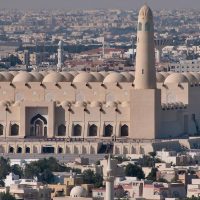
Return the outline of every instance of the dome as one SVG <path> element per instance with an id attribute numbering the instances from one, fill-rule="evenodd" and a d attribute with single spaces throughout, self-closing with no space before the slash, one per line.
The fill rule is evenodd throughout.
<path id="1" fill-rule="evenodd" d="M 163 83 L 165 81 L 165 77 L 160 73 L 157 72 L 156 75 L 156 81 L 159 83 Z"/>
<path id="2" fill-rule="evenodd" d="M 190 72 L 194 77 L 195 75 L 195 77 L 199 83 L 200 81 L 200 74 L 196 72 Z"/>
<path id="3" fill-rule="evenodd" d="M 0 101 L 0 106 L 2 107 L 6 107 L 7 105 L 7 101 Z"/>
<path id="4" fill-rule="evenodd" d="M 64 101 L 60 104 L 63 108 L 68 106 L 72 104 L 68 101 Z"/>
<path id="5" fill-rule="evenodd" d="M 112 72 L 114 73 L 111 73 L 107 76 L 105 78 L 103 82 L 106 83 L 112 83 L 123 82 L 127 82 L 127 81 L 124 75 L 121 74 L 116 72 Z"/>
<path id="6" fill-rule="evenodd" d="M 186 73 L 182 73 L 188 80 L 191 84 L 198 83 L 199 82 L 195 77 L 195 76 L 188 72 L 184 72 Z"/>
<path id="7" fill-rule="evenodd" d="M 49 74 L 44 77 L 43 81 L 44 83 L 47 82 L 45 83 L 52 82 L 50 83 L 64 82 L 65 81 L 65 77 L 61 74 L 58 72 L 50 72 Z"/>
<path id="8" fill-rule="evenodd" d="M 42 82 L 42 81 L 44 77 L 41 73 L 37 72 L 33 72 L 35 71 L 29 73 L 33 75 L 36 82 Z"/>
<path id="9" fill-rule="evenodd" d="M 112 101 L 108 101 L 106 104 L 106 107 L 115 107 L 116 106 L 116 102 Z"/>
<path id="10" fill-rule="evenodd" d="M 0 74 L 3 75 L 3 79 L 4 77 L 3 81 L 7 82 L 11 82 L 13 79 L 14 77 L 15 76 L 8 72 L 1 72 Z"/>
<path id="11" fill-rule="evenodd" d="M 135 71 L 129 71 L 129 75 L 130 73 L 134 78 L 135 76 Z"/>
<path id="12" fill-rule="evenodd" d="M 96 82 L 97 81 L 95 77 L 91 74 L 86 72 L 82 72 L 76 76 L 73 81 L 75 83 L 83 83 L 92 82 Z"/>
<path id="13" fill-rule="evenodd" d="M 59 73 L 62 74 L 65 78 L 67 83 L 68 82 L 72 82 L 74 78 L 74 76 L 72 74 L 65 71 Z"/>
<path id="14" fill-rule="evenodd" d="M 39 73 L 43 75 L 44 78 L 48 73 L 47 71 L 46 71 L 39 71 Z"/>
<path id="15" fill-rule="evenodd" d="M 102 82 L 104 79 L 104 77 L 101 73 L 97 72 L 92 72 L 89 74 L 91 74 L 95 77 L 98 82 Z"/>
<path id="16" fill-rule="evenodd" d="M 86 106 L 86 103 L 83 101 L 77 101 L 74 106 L 77 107 L 82 107 Z"/>
<path id="17" fill-rule="evenodd" d="M 103 71 L 98 72 L 103 75 L 105 78 L 108 74 L 109 76 L 109 72 Z"/>
<path id="18" fill-rule="evenodd" d="M 18 83 L 23 83 L 34 82 L 35 80 L 34 76 L 31 74 L 25 71 L 22 71 L 20 72 L 14 77 L 12 82 L 15 83 L 20 82 Z"/>
<path id="19" fill-rule="evenodd" d="M 78 75 L 79 73 L 76 71 L 70 71 L 68 72 L 74 76 L 74 77 Z"/>
<path id="20" fill-rule="evenodd" d="M 95 107 L 100 107 L 101 103 L 97 101 L 92 101 L 90 105 L 90 107 L 94 108 Z"/>
<path id="21" fill-rule="evenodd" d="M 127 82 L 133 82 L 134 80 L 134 76 L 131 74 L 127 72 L 121 72 L 121 73 L 127 80 Z"/>
<path id="22" fill-rule="evenodd" d="M 87 196 L 87 192 L 86 191 L 83 187 L 79 186 L 74 186 L 76 187 L 73 187 L 70 193 L 70 197 L 86 197 Z"/>
<path id="23" fill-rule="evenodd" d="M 10 71 L 8 72 L 14 76 L 15 76 L 20 72 L 16 71 Z"/>
<path id="24" fill-rule="evenodd" d="M 165 80 L 170 74 L 168 72 L 158 72 L 165 77 Z"/>
<path id="25" fill-rule="evenodd" d="M 123 103 L 122 101 L 121 107 L 129 107 L 130 103 L 128 101 L 124 101 Z"/>
<path id="26" fill-rule="evenodd" d="M 142 6 L 139 12 L 139 16 L 143 18 L 152 18 L 153 16 L 151 9 L 146 5 L 146 4 Z"/>
<path id="27" fill-rule="evenodd" d="M 182 74 L 178 73 L 174 73 L 170 75 L 166 78 L 164 83 L 166 84 L 169 83 L 184 83 L 188 82 L 188 79 Z"/>
<path id="28" fill-rule="evenodd" d="M 0 75 L 0 80 L 1 82 L 4 81 L 4 77 L 1 73 Z"/>

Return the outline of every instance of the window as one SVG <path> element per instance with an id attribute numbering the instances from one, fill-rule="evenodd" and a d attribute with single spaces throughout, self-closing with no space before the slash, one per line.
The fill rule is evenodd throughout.
<path id="1" fill-rule="evenodd" d="M 82 127 L 78 124 L 74 126 L 73 132 L 74 132 L 73 136 L 81 136 L 82 131 Z"/>
<path id="2" fill-rule="evenodd" d="M 65 136 L 66 134 L 66 126 L 62 124 L 58 127 L 58 134 L 56 135 L 61 136 Z"/>
<path id="3" fill-rule="evenodd" d="M 3 135 L 4 129 L 4 127 L 1 123 L 0 125 L 0 135 Z"/>
<path id="4" fill-rule="evenodd" d="M 150 31 L 150 24 L 147 22 L 145 25 L 145 31 Z"/>
<path id="5" fill-rule="evenodd" d="M 20 147 L 17 148 L 17 153 L 22 153 L 22 148 Z"/>
<path id="6" fill-rule="evenodd" d="M 93 124 L 93 126 L 92 124 L 89 128 L 89 136 L 97 136 L 97 126 Z"/>
<path id="7" fill-rule="evenodd" d="M 123 137 L 127 137 L 129 134 L 129 127 L 127 125 L 123 125 L 121 128 L 121 136 Z"/>
<path id="8" fill-rule="evenodd" d="M 113 126 L 109 124 L 110 125 L 105 126 L 105 132 L 104 136 L 107 137 L 111 137 L 113 133 Z"/>
<path id="9" fill-rule="evenodd" d="M 26 153 L 30 153 L 30 147 L 26 147 L 25 151 Z"/>
<path id="10" fill-rule="evenodd" d="M 142 31 L 142 23 L 140 21 L 138 24 L 138 31 Z"/>
<path id="11" fill-rule="evenodd" d="M 11 136 L 15 136 L 19 135 L 19 125 L 15 124 L 14 124 L 12 125 L 11 126 Z"/>

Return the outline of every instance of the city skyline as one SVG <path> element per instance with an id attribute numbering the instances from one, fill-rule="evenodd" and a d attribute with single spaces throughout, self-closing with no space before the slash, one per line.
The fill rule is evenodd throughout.
<path id="1" fill-rule="evenodd" d="M 198 9 L 200 6 L 199 0 L 193 0 L 189 1 L 185 0 L 178 0 L 175 2 L 172 0 L 165 1 L 163 0 L 159 0 L 159 2 L 156 0 L 123 0 L 103 0 L 99 1 L 95 0 L 56 0 L 58 1 L 52 0 L 37 0 L 33 1 L 29 0 L 2 0 L 1 4 L 1 8 L 14 8 L 21 9 L 19 8 L 26 9 L 38 9 L 42 8 L 53 9 L 59 9 L 63 8 L 68 9 L 91 9 L 95 8 L 99 9 L 103 8 L 107 8 L 134 9 L 138 9 L 143 4 L 146 2 L 153 9 L 174 9 L 193 8 Z"/>

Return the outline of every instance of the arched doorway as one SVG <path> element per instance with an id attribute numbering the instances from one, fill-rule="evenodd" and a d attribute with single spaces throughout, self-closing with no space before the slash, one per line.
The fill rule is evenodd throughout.
<path id="1" fill-rule="evenodd" d="M 104 137 L 111 137 L 113 134 L 113 126 L 109 124 L 106 126 L 105 125 Z"/>
<path id="2" fill-rule="evenodd" d="M 66 134 L 66 126 L 62 124 L 58 127 L 58 131 L 57 136 L 65 136 Z"/>
<path id="3" fill-rule="evenodd" d="M 74 133 L 73 136 L 81 136 L 82 131 L 82 127 L 78 124 L 74 126 L 73 133 Z"/>
<path id="4" fill-rule="evenodd" d="M 92 124 L 89 128 L 89 136 L 93 136 L 93 137 L 97 136 L 97 126 L 93 124 L 93 126 Z"/>
<path id="5" fill-rule="evenodd" d="M 46 118 L 42 116 L 39 114 L 38 114 L 31 119 L 30 135 L 30 136 L 41 137 L 47 137 L 47 122 Z"/>
<path id="6" fill-rule="evenodd" d="M 121 136 L 123 137 L 127 137 L 129 134 L 129 128 L 126 124 L 122 126 L 121 129 Z"/>

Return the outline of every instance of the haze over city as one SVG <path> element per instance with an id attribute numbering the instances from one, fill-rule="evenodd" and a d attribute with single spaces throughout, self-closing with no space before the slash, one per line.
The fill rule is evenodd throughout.
<path id="1" fill-rule="evenodd" d="M 193 8 L 197 9 L 200 8 L 199 0 L 189 0 L 191 1 L 185 0 L 145 0 L 147 1 L 141 0 L 33 0 L 1 0 L 1 8 L 5 8 L 32 9 L 46 8 L 51 9 L 79 9 L 106 8 L 110 8 L 131 9 L 138 9 L 142 4 L 146 2 L 153 9 L 176 9 L 189 8 Z"/>

